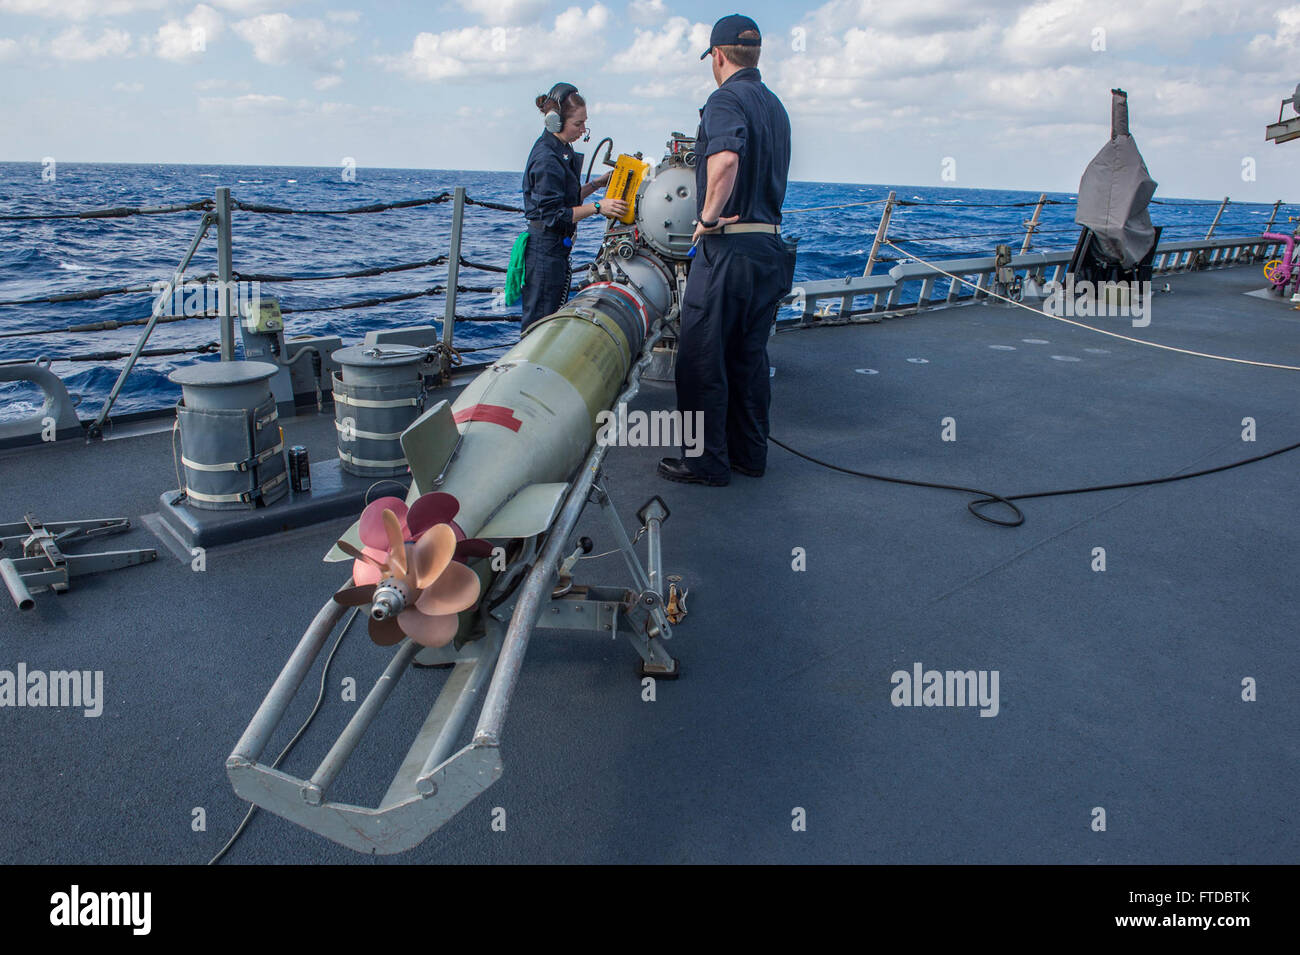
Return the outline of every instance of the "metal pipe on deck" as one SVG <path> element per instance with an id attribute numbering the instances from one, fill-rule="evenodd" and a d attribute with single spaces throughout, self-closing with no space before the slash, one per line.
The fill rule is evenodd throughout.
<path id="1" fill-rule="evenodd" d="M 391 694 L 401 676 L 408 668 L 422 647 L 408 639 L 403 642 L 374 686 L 318 767 L 304 790 L 304 797 L 310 804 L 318 804 L 355 749 Z"/>
<path id="2" fill-rule="evenodd" d="M 320 610 L 306 631 L 228 759 L 227 764 L 242 762 L 257 763 L 292 700 L 315 661 L 328 637 L 348 608 L 337 602 L 331 597 Z M 343 586 L 351 584 L 350 578 Z"/>
<path id="3" fill-rule="evenodd" d="M 1030 248 L 1033 236 L 1037 230 L 1040 220 L 1041 213 L 1046 200 L 1046 193 L 1040 193 L 1031 218 L 1025 223 L 1026 233 L 1022 243 L 1021 254 L 1027 254 Z"/>
<path id="4" fill-rule="evenodd" d="M 215 209 L 214 214 L 217 227 L 218 299 L 218 318 L 220 333 L 220 357 L 222 361 L 233 361 L 235 356 L 233 313 L 230 297 L 233 274 L 233 250 L 230 189 L 226 187 L 217 187 L 215 197 Z"/>
<path id="5" fill-rule="evenodd" d="M 12 559 L 3 557 L 0 561 L 0 577 L 3 581 L 18 609 L 25 612 L 34 608 L 34 600 L 22 577 Z"/>
<path id="6" fill-rule="evenodd" d="M 456 310 L 458 277 L 461 254 L 462 231 L 466 191 L 463 186 L 456 186 L 454 190 L 454 199 L 448 259 L 448 275 L 442 334 L 443 349 L 440 362 L 440 374 L 441 382 L 445 383 L 450 381 L 451 360 Z"/>
<path id="7" fill-rule="evenodd" d="M 416 791 L 425 796 L 436 795 L 436 787 L 433 780 L 435 772 L 451 753 L 459 737 L 467 717 L 477 699 L 491 669 L 484 661 L 478 660 L 468 664 L 458 664 L 449 682 L 460 677 L 460 669 L 466 665 L 472 668 L 461 689 L 457 694 L 432 746 L 417 775 L 415 785 Z"/>
<path id="8" fill-rule="evenodd" d="M 499 746 L 502 726 L 519 676 L 529 640 L 545 601 L 549 600 L 551 589 L 571 533 L 586 506 L 594 481 L 609 445 L 597 441 L 578 474 L 550 531 L 545 547 L 521 588 L 474 734 L 474 745 Z M 614 403 L 615 407 L 634 398 L 638 392 L 642 374 L 652 360 L 654 347 L 662 337 L 664 324 L 677 314 L 675 306 L 645 341 L 641 357 L 630 374 L 628 386 Z"/>
<path id="9" fill-rule="evenodd" d="M 1216 228 L 1219 223 L 1223 213 L 1230 201 L 1230 197 L 1225 196 L 1205 237 L 1206 240 L 1211 239 Z"/>

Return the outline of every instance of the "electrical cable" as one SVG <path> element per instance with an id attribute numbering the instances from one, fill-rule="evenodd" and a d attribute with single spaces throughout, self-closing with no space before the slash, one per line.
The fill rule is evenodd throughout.
<path id="1" fill-rule="evenodd" d="M 613 137 L 605 137 L 600 140 L 595 148 L 592 152 L 591 159 L 588 164 L 586 176 L 584 184 L 589 183 L 594 169 L 594 164 L 599 155 L 600 149 L 607 143 L 609 143 L 609 149 L 606 154 L 607 161 L 612 150 L 613 144 Z"/>
<path id="2" fill-rule="evenodd" d="M 769 436 L 768 440 L 792 454 L 819 466 L 851 475 L 889 483 L 954 491 L 982 495 L 978 501 L 970 503 L 1002 503 L 1015 512 L 1016 518 L 1012 521 L 1002 521 L 984 515 L 972 509 L 972 513 L 977 517 L 989 523 L 1012 527 L 1022 525 L 1025 519 L 1023 512 L 1007 497 L 983 490 L 963 486 L 894 477 L 856 470 L 831 463 L 797 450 L 774 437 Z"/>
<path id="3" fill-rule="evenodd" d="M 1300 442 L 1234 462 L 1190 473 L 1125 482 L 1049 491 L 1003 495 L 958 485 L 922 481 L 881 475 L 836 465 L 800 451 L 770 435 L 768 440 L 790 453 L 819 466 L 855 476 L 891 483 L 982 495 L 967 504 L 967 509 L 980 520 L 1001 526 L 1014 527 L 1024 523 L 1024 513 L 1012 502 L 1043 498 L 1149 486 L 1181 481 L 1217 473 L 1274 457 L 1300 448 Z M 1209 358 L 1254 366 L 1300 371 L 1300 367 L 1232 358 L 1191 351 L 1124 336 L 1053 315 L 985 290 L 989 295 L 1041 315 L 1124 340 L 1193 356 Z M 1000 520 L 983 513 L 982 509 L 991 504 L 1003 504 L 1015 513 L 1015 520 Z M 975 283 L 948 272 L 918 258 L 918 262 L 953 279 L 975 287 Z M 900 252 L 905 252 L 891 242 L 885 242 Z"/>
<path id="4" fill-rule="evenodd" d="M 967 503 L 967 508 L 974 516 L 987 523 L 1010 527 L 1019 526 L 1024 523 L 1024 513 L 1012 502 L 1035 499 L 1150 486 L 1187 480 L 1229 470 L 1280 455 L 1300 448 L 1300 442 L 1234 462 L 1190 473 L 1111 484 L 1038 492 L 1002 495 L 959 485 L 914 480 L 881 475 L 839 466 L 800 451 L 769 435 L 770 442 L 799 457 L 819 466 L 855 476 L 891 483 L 984 495 Z M 982 508 L 995 503 L 1005 504 L 1018 516 L 1012 521 L 999 520 L 981 512 Z"/>
<path id="5" fill-rule="evenodd" d="M 312 710 L 297 732 L 269 767 L 275 770 L 301 738 L 319 711 L 324 700 L 328 675 L 334 657 L 344 637 L 357 617 L 360 607 L 353 609 L 351 615 L 337 638 L 326 660 L 322 671 L 319 692 Z M 256 804 L 250 806 L 244 818 L 226 843 L 206 865 L 215 865 L 220 861 L 240 837 L 259 808 Z"/>

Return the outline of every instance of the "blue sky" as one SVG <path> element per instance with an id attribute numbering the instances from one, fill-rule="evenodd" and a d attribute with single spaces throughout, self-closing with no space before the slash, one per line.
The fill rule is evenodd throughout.
<path id="1" fill-rule="evenodd" d="M 360 166 L 518 170 L 540 128 L 531 99 L 561 78 L 577 84 L 588 100 L 594 139 L 611 134 L 620 150 L 658 156 L 670 130 L 693 132 L 697 110 L 713 87 L 708 65 L 697 60 L 715 18 L 737 10 L 734 2 L 481 0 L 360 4 L 283 0 L 0 0 L 1 160 L 246 163 L 333 166 L 352 156 Z M 1108 136 L 1110 87 L 1129 90 L 1133 132 L 1163 195 L 1260 201 L 1300 199 L 1290 177 L 1300 168 L 1300 144 L 1267 145 L 1262 132 L 1300 80 L 1300 3 L 1209 0 L 982 0 L 978 2 L 841 0 L 799 6 L 762 0 L 741 8 L 758 21 L 765 38 L 761 70 L 791 114 L 794 136 L 793 179 L 1073 191 L 1084 166 Z M 946 159 L 957 178 L 941 179 Z"/>

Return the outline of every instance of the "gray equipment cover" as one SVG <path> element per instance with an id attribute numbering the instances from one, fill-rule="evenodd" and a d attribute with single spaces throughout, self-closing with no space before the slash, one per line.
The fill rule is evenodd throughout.
<path id="1" fill-rule="evenodd" d="M 1130 269 L 1145 257 L 1155 241 L 1155 232 L 1146 208 L 1158 185 L 1150 176 L 1128 127 L 1127 95 L 1123 90 L 1112 90 L 1112 138 L 1091 161 L 1080 182 L 1075 221 L 1095 233 L 1098 251 L 1125 269 Z"/>

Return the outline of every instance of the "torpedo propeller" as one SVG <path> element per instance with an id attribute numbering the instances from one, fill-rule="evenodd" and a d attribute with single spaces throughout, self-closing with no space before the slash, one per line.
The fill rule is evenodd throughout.
<path id="1" fill-rule="evenodd" d="M 477 556 L 491 549 L 486 541 L 457 539 L 459 535 L 452 521 L 459 506 L 454 496 L 436 492 L 420 496 L 408 509 L 404 501 L 393 497 L 380 498 L 367 506 L 361 517 L 359 531 L 363 547 L 359 549 L 344 540 L 338 541 L 338 547 L 354 559 L 353 585 L 334 594 L 335 601 L 346 606 L 370 606 L 369 634 L 374 642 L 382 646 L 394 645 L 406 637 L 424 646 L 440 647 L 452 642 L 458 629 L 458 613 L 473 606 L 481 592 L 479 576 L 457 558 Z"/>

